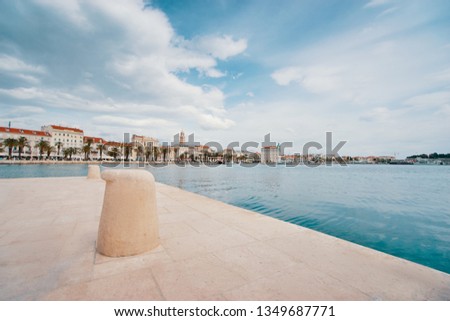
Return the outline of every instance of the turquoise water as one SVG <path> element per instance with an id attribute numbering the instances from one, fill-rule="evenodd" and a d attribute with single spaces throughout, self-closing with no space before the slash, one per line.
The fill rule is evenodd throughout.
<path id="1" fill-rule="evenodd" d="M 229 167 L 188 167 L 184 168 L 173 165 L 164 167 L 148 167 L 158 181 L 264 214 L 319 231 L 394 255 L 450 273 L 450 166 L 403 166 L 381 165 L 353 165 L 345 167 L 338 166 L 310 168 L 301 165 L 293 168 L 259 166 L 248 168 L 239 166 Z M 45 165 L 7 166 L 0 166 L 0 177 L 84 176 L 87 172 L 87 165 Z"/>

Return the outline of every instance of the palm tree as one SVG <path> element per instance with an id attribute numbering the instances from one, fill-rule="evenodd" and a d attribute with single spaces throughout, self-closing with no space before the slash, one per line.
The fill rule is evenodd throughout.
<path id="1" fill-rule="evenodd" d="M 91 144 L 92 146 L 93 140 L 91 138 L 87 140 L 87 144 L 83 146 L 81 150 L 85 155 L 85 161 L 87 161 L 90 153 L 91 153 L 92 149 Z"/>
<path id="2" fill-rule="evenodd" d="M 71 154 L 71 148 L 67 148 L 63 150 L 64 159 L 67 159 Z"/>
<path id="3" fill-rule="evenodd" d="M 73 147 L 72 149 L 71 147 L 72 154 L 71 152 L 70 159 L 72 159 L 72 155 L 76 155 L 76 154 L 80 153 L 81 150 L 79 148 Z"/>
<path id="4" fill-rule="evenodd" d="M 108 152 L 109 156 L 110 156 L 114 158 L 114 160 L 117 160 L 117 158 L 121 153 L 119 149 L 120 148 L 114 147 Z"/>
<path id="5" fill-rule="evenodd" d="M 79 149 L 78 148 L 70 147 L 63 150 L 64 157 L 65 159 L 69 158 L 69 160 L 72 160 L 72 156 L 77 154 L 79 151 Z"/>
<path id="6" fill-rule="evenodd" d="M 136 146 L 135 151 L 136 149 L 137 160 L 139 160 L 140 161 L 142 156 L 144 153 L 144 149 L 143 145 L 140 144 Z"/>
<path id="7" fill-rule="evenodd" d="M 50 157 L 51 153 L 56 151 L 54 147 L 49 144 L 46 148 L 47 158 L 48 160 Z"/>
<path id="8" fill-rule="evenodd" d="M 168 148 L 167 146 L 163 146 L 162 149 L 163 157 L 163 161 L 166 162 L 166 156 L 168 152 Z"/>
<path id="9" fill-rule="evenodd" d="M 157 161 L 159 156 L 160 156 L 160 151 L 159 147 L 155 146 L 154 148 L 153 146 L 153 150 L 154 160 Z"/>
<path id="10" fill-rule="evenodd" d="M 13 148 L 17 146 L 19 141 L 13 138 L 8 138 L 6 139 L 5 139 L 3 143 L 4 143 L 5 147 L 7 147 L 9 149 L 8 154 L 8 159 L 11 159 L 12 157 L 12 152 Z"/>
<path id="11" fill-rule="evenodd" d="M 57 149 L 57 155 L 59 158 L 61 148 L 63 147 L 63 143 L 61 142 L 57 142 L 56 141 L 55 146 Z"/>
<path id="12" fill-rule="evenodd" d="M 83 152 L 85 156 L 84 155 L 84 160 L 87 161 L 90 153 L 92 150 L 92 148 L 89 143 L 85 145 L 82 148 L 82 152 Z"/>
<path id="13" fill-rule="evenodd" d="M 17 144 L 19 151 L 18 149 L 19 155 L 19 160 L 21 160 L 21 157 L 24 147 L 28 146 L 28 141 L 26 137 L 22 136 L 17 140 Z"/>
<path id="14" fill-rule="evenodd" d="M 129 160 L 129 156 L 132 150 L 132 144 L 130 143 L 124 143 L 124 147 L 123 145 L 124 151 L 125 161 L 128 161 Z"/>
<path id="15" fill-rule="evenodd" d="M 206 163 L 208 160 L 209 155 L 210 157 L 210 152 L 208 150 L 204 150 L 203 158 L 203 162 Z"/>
<path id="16" fill-rule="evenodd" d="M 106 148 L 105 144 L 101 143 L 98 143 L 100 144 L 97 144 L 97 148 L 100 152 L 100 161 L 102 161 L 103 151 L 107 149 Z"/>
<path id="17" fill-rule="evenodd" d="M 43 159 L 42 158 L 43 153 L 47 151 L 47 150 L 50 146 L 50 145 L 48 141 L 41 140 L 34 146 L 38 148 L 39 148 L 39 155 L 40 155 L 39 159 Z"/>
<path id="18" fill-rule="evenodd" d="M 145 157 L 147 162 L 150 161 L 151 157 L 152 155 L 153 157 L 153 148 L 148 146 L 146 147 L 145 148 Z"/>

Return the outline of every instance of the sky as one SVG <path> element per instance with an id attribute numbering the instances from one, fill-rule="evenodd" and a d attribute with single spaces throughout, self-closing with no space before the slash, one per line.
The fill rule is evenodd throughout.
<path id="1" fill-rule="evenodd" d="M 390 155 L 400 157 L 421 153 L 450 153 L 450 2 L 446 0 L 415 1 L 375 0 L 360 1 L 326 0 L 244 0 L 153 0 L 64 0 L 0 1 L 0 125 L 38 130 L 42 125 L 54 124 L 82 128 L 86 135 L 119 141 L 125 132 L 151 136 L 170 143 L 177 132 L 194 133 L 196 141 L 203 143 L 215 141 L 224 145 L 236 141 L 241 145 L 248 141 L 262 142 L 265 134 L 271 133 L 271 141 L 294 143 L 287 153 L 301 152 L 304 144 L 313 140 L 325 146 L 326 132 L 333 132 L 333 147 L 340 141 L 347 142 L 340 151 L 340 155 Z"/>

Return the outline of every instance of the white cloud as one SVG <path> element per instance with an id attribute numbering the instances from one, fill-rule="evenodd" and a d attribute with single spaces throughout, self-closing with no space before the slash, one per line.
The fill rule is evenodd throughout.
<path id="1" fill-rule="evenodd" d="M 53 9 L 57 12 L 62 15 L 75 25 L 81 28 L 89 28 L 90 24 L 82 12 L 80 5 L 78 0 L 66 0 L 62 1 L 44 0 L 33 0 L 40 5 L 44 5 Z"/>
<path id="2" fill-rule="evenodd" d="M 312 93 L 332 98 L 336 101 L 343 101 L 366 108 L 373 108 L 377 105 L 385 105 L 402 101 L 408 96 L 419 91 L 429 90 L 435 86 L 444 84 L 448 76 L 448 62 L 444 57 L 435 54 L 436 50 L 443 46 L 434 38 L 430 38 L 428 34 L 417 33 L 412 37 L 398 37 L 397 32 L 406 28 L 389 28 L 390 33 L 383 31 L 397 17 L 393 17 L 384 22 L 375 22 L 371 30 L 353 31 L 323 42 L 297 53 L 293 53 L 289 65 L 275 70 L 271 76 L 277 84 L 282 86 L 297 85 Z M 415 29 L 414 23 L 410 28 Z"/>
<path id="3" fill-rule="evenodd" d="M 438 81 L 450 81 L 450 68 L 447 68 L 447 69 L 436 72 L 431 75 L 430 76 L 431 80 Z"/>
<path id="4" fill-rule="evenodd" d="M 0 95 L 12 97 L 18 100 L 32 100 L 34 103 L 39 104 L 47 108 L 51 108 L 88 111 L 101 112 L 116 112 L 118 108 L 113 103 L 106 101 L 91 101 L 64 91 L 56 90 L 51 90 L 43 88 L 29 87 L 17 87 L 19 88 L 7 89 L 0 88 Z"/>
<path id="5" fill-rule="evenodd" d="M 398 10 L 400 8 L 396 7 L 393 7 L 389 8 L 383 11 L 379 16 L 380 17 L 390 14 L 391 14 Z"/>
<path id="6" fill-rule="evenodd" d="M 392 113 L 388 108 L 384 107 L 377 107 L 366 113 L 360 117 L 361 120 L 371 122 L 386 122 L 392 120 Z"/>
<path id="7" fill-rule="evenodd" d="M 125 127 L 133 127 L 131 128 L 140 127 L 157 127 L 172 126 L 176 123 L 163 119 L 153 118 L 144 118 L 138 119 L 119 116 L 103 115 L 105 116 L 97 116 L 93 118 L 93 123 L 103 125 Z"/>
<path id="8" fill-rule="evenodd" d="M 441 91 L 439 92 L 435 92 L 422 95 L 415 96 L 408 99 L 404 102 L 407 105 L 417 108 L 426 108 L 435 107 L 448 106 L 450 103 L 450 91 Z"/>
<path id="9" fill-rule="evenodd" d="M 40 114 L 45 113 L 45 109 L 41 107 L 31 106 L 18 106 L 13 108 L 9 111 L 12 113 L 21 115 Z"/>
<path id="10" fill-rule="evenodd" d="M 232 127 L 236 124 L 233 120 L 223 117 L 224 111 L 220 109 L 211 109 L 208 111 L 200 111 L 192 105 L 185 105 L 178 108 L 178 114 L 184 117 L 195 119 L 198 123 L 202 129 L 208 130 L 223 129 L 227 129 Z"/>
<path id="11" fill-rule="evenodd" d="M 209 114 L 202 114 L 198 117 L 201 128 L 208 130 L 223 129 L 227 129 L 235 125 L 235 123 L 233 120 L 221 118 L 220 117 Z"/>
<path id="12" fill-rule="evenodd" d="M 297 83 L 309 91 L 316 93 L 326 92 L 335 90 L 339 87 L 340 75 L 343 71 L 342 69 L 331 65 L 325 66 L 318 65 L 314 66 L 310 66 L 305 68 L 301 67 L 290 67 L 281 69 L 274 72 L 271 76 L 279 85 L 285 86 L 291 83 Z"/>
<path id="13" fill-rule="evenodd" d="M 287 67 L 275 71 L 271 76 L 277 83 L 278 84 L 284 86 L 289 85 L 291 82 L 296 81 L 298 82 L 302 80 L 302 69 L 298 67 Z"/>
<path id="14" fill-rule="evenodd" d="M 243 38 L 234 40 L 232 36 L 227 35 L 219 36 L 212 36 L 208 35 L 210 36 L 197 37 L 193 39 L 190 46 L 194 49 L 207 53 L 218 59 L 225 60 L 231 57 L 242 53 L 246 50 L 247 46 L 247 40 Z"/>
<path id="15" fill-rule="evenodd" d="M 341 79 L 339 75 L 343 72 L 339 68 L 331 66 L 314 66 L 309 68 L 302 77 L 301 84 L 308 90 L 312 92 L 318 93 L 336 90 L 339 86 L 339 83 Z"/>
<path id="16" fill-rule="evenodd" d="M 211 68 L 204 71 L 205 75 L 212 78 L 220 78 L 226 76 L 226 73 L 220 71 L 214 68 Z"/>
<path id="17" fill-rule="evenodd" d="M 199 126 L 213 123 L 220 129 L 231 125 L 232 121 L 225 118 L 226 111 L 224 107 L 225 96 L 219 88 L 210 85 L 204 86 L 194 85 L 183 79 L 182 73 L 188 73 L 195 69 L 201 77 L 216 78 L 225 77 L 226 71 L 217 69 L 217 59 L 227 59 L 243 52 L 247 47 L 247 41 L 243 39 L 234 39 L 230 35 L 197 37 L 191 40 L 182 38 L 176 34 L 164 13 L 151 7 L 143 8 L 143 3 L 137 0 L 131 1 L 126 0 L 113 1 L 101 0 L 95 1 L 73 0 L 63 4 L 58 4 L 45 0 L 36 0 L 39 4 L 55 11 L 77 25 L 87 24 L 88 29 L 79 29 L 88 38 L 90 32 L 105 27 L 97 23 L 101 20 L 111 22 L 118 35 L 112 47 L 103 51 L 106 55 L 105 66 L 105 75 L 126 92 L 133 93 L 140 97 L 133 102 L 137 110 L 145 110 L 146 101 L 166 109 L 168 114 L 183 105 L 193 106 L 196 110 L 195 118 Z M 42 103 L 54 108 L 73 109 L 116 113 L 132 103 L 120 104 L 121 99 L 117 97 L 111 101 L 104 101 L 108 95 L 95 86 L 95 78 L 90 71 L 83 71 L 84 82 L 70 89 L 49 89 L 20 87 L 12 89 L 2 89 L 0 93 L 18 99 L 37 99 Z M 95 16 L 103 19 L 93 20 Z"/>
<path id="18" fill-rule="evenodd" d="M 27 72 L 41 74 L 46 72 L 46 69 L 42 66 L 29 64 L 15 57 L 9 55 L 1 54 L 0 57 L 0 70 L 10 72 Z"/>

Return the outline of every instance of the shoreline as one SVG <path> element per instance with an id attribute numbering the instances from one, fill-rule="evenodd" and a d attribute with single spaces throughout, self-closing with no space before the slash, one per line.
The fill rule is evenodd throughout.
<path id="1" fill-rule="evenodd" d="M 60 161 L 52 160 L 0 160 L 0 165 L 72 165 L 76 164 L 79 165 L 135 165 L 133 164 L 148 166 L 152 166 L 156 167 L 161 166 L 176 165 L 180 167 L 184 167 L 189 166 L 194 167 L 205 166 L 209 167 L 226 166 L 231 167 L 236 166 L 249 167 L 262 166 L 273 167 L 284 167 L 291 168 L 299 166 L 303 166 L 312 168 L 316 167 L 331 166 L 355 166 L 353 165 L 372 166 L 376 165 L 383 166 L 387 166 L 391 165 L 396 166 L 411 166 L 411 165 L 423 167 L 434 166 L 450 166 L 450 163 L 442 164 L 399 163 L 348 163 L 342 164 L 335 162 L 331 164 L 319 163 L 275 163 L 271 164 L 255 163 L 215 163 L 193 162 L 161 162 L 123 161 L 104 161 L 92 160 L 88 161 L 80 160 L 58 160 Z"/>

